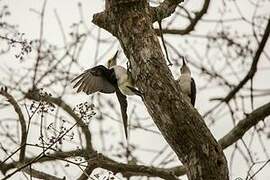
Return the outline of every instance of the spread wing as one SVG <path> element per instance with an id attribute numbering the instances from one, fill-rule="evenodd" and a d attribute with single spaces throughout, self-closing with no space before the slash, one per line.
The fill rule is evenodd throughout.
<path id="1" fill-rule="evenodd" d="M 82 91 L 86 93 L 87 94 L 91 94 L 96 92 L 111 93 L 115 92 L 115 89 L 113 85 L 107 80 L 106 75 L 108 75 L 109 74 L 104 72 L 110 70 L 103 66 L 96 66 L 96 67 L 89 69 L 85 71 L 81 74 L 73 79 L 71 82 L 76 82 L 73 88 L 77 88 L 78 86 L 77 93 Z"/>
<path id="2" fill-rule="evenodd" d="M 121 92 L 117 87 L 116 92 L 116 93 L 119 103 L 120 103 L 121 111 L 122 118 L 123 122 L 124 128 L 126 139 L 128 138 L 128 134 L 127 129 L 128 124 L 127 109 L 127 100 L 125 95 L 121 93 Z"/>
<path id="3" fill-rule="evenodd" d="M 195 104 L 196 96 L 196 86 L 195 82 L 193 78 L 191 78 L 191 94 L 190 95 L 191 103 L 194 107 Z"/>

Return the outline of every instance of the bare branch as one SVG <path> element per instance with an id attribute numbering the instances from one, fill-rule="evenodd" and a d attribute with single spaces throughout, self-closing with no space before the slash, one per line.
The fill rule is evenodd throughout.
<path id="1" fill-rule="evenodd" d="M 109 170 L 115 172 L 120 172 L 127 176 L 137 176 L 160 177 L 166 179 L 172 179 L 177 178 L 174 176 L 180 176 L 185 174 L 186 170 L 184 166 L 179 166 L 172 168 L 161 168 L 151 167 L 139 165 L 130 165 L 122 163 L 118 163 L 102 156 L 102 158 L 96 158 L 89 160 L 89 168 L 88 166 L 89 171 L 85 170 L 89 175 L 95 167 L 101 167 Z M 226 148 L 234 143 L 242 137 L 248 130 L 266 117 L 270 115 L 270 103 L 268 103 L 258 108 L 251 113 L 244 119 L 239 122 L 229 133 L 219 140 L 219 142 L 224 150 Z M 83 154 L 87 155 L 86 150 L 75 150 L 77 151 L 65 152 L 57 152 L 41 159 L 36 162 L 45 162 L 50 161 L 61 158 L 65 158 L 69 157 L 80 156 Z M 2 166 L 7 170 L 16 167 L 16 162 Z M 27 158 L 26 162 L 33 160 Z"/>
<path id="2" fill-rule="evenodd" d="M 269 37 L 270 31 L 270 19 L 269 17 L 267 25 L 265 29 L 264 34 L 257 50 L 254 57 L 252 64 L 248 73 L 247 74 L 234 89 L 227 94 L 227 96 L 221 101 L 228 102 L 229 102 L 242 87 L 251 79 L 252 79 L 257 71 L 257 65 L 260 58 L 261 53 L 262 53 L 267 41 Z"/>
<path id="3" fill-rule="evenodd" d="M 83 122 L 81 118 L 80 118 L 73 112 L 72 108 L 68 105 L 60 98 L 56 98 L 46 95 L 41 97 L 37 89 L 33 91 L 29 91 L 29 92 L 25 94 L 26 98 L 38 101 L 42 100 L 47 102 L 55 104 L 60 107 L 70 115 L 78 124 L 85 136 L 86 145 L 86 149 L 87 149 L 90 154 L 93 150 L 91 139 L 91 134 L 89 130 L 87 125 Z"/>
<path id="4" fill-rule="evenodd" d="M 63 152 L 55 152 L 51 154 L 47 154 L 46 156 L 42 158 L 37 161 L 33 162 L 35 163 L 38 163 L 54 161 L 56 159 L 63 159 L 73 157 L 83 157 L 87 158 L 88 156 L 88 152 L 84 149 L 80 149 L 78 150 L 69 151 Z M 17 167 L 17 164 L 20 162 L 15 161 L 10 163 L 4 164 L 1 163 L 1 167 L 0 169 L 4 174 L 9 170 Z M 32 162 L 34 158 L 25 158 L 25 163 L 30 162 Z"/>
<path id="5" fill-rule="evenodd" d="M 9 174 L 4 177 L 3 180 L 9 179 L 11 177 L 18 172 L 23 170 L 27 167 L 34 163 L 34 162 L 38 161 L 44 157 L 46 156 L 45 153 L 48 150 L 52 148 L 52 146 L 53 146 L 58 142 L 69 132 L 76 126 L 78 125 L 78 122 L 75 123 L 63 133 L 55 139 L 55 141 L 48 146 L 39 154 L 29 162 L 25 163 L 18 163 L 18 166 L 16 170 Z"/>
<path id="6" fill-rule="evenodd" d="M 233 129 L 218 141 L 224 150 L 225 149 L 234 143 L 236 143 L 239 139 L 243 137 L 243 136 L 248 130 L 254 126 L 259 122 L 262 120 L 263 120 L 268 116 L 270 115 L 270 103 L 268 103 L 264 105 L 254 110 L 254 111 L 247 115 L 247 117 L 239 122 Z M 185 168 L 182 166 L 177 166 L 177 167 L 170 169 L 175 172 L 174 173 L 175 175 L 180 176 L 185 174 Z"/>
<path id="7" fill-rule="evenodd" d="M 88 177 L 87 174 L 90 175 L 93 169 L 100 167 L 107 169 L 114 172 L 120 172 L 126 176 L 139 176 L 158 177 L 162 178 L 167 179 L 167 178 L 175 180 L 176 176 L 180 176 L 186 174 L 186 169 L 184 166 L 180 166 L 172 168 L 164 168 L 152 167 L 141 165 L 134 165 L 119 163 L 101 154 L 94 153 L 90 156 L 93 157 L 89 161 L 88 165 L 79 179 L 84 179 Z M 52 154 L 48 154 L 42 158 L 38 160 L 32 163 L 40 163 L 53 161 L 57 159 L 58 160 L 74 157 L 80 157 L 89 158 L 86 148 L 81 150 L 76 150 L 64 152 L 55 152 Z M 5 174 L 9 170 L 17 167 L 19 162 L 14 162 L 6 164 L 1 164 L 1 171 Z M 31 162 L 36 158 L 25 158 L 25 162 Z"/>
<path id="8" fill-rule="evenodd" d="M 42 60 L 41 54 L 42 42 L 43 36 L 44 24 L 45 12 L 47 1 L 48 0 L 44 0 L 41 13 L 40 14 L 40 18 L 41 18 L 40 22 L 40 26 L 39 41 L 39 45 L 37 51 L 37 57 L 34 69 L 33 84 L 33 89 L 35 86 L 35 82 L 36 78 L 39 65 L 41 58 Z"/>
<path id="9" fill-rule="evenodd" d="M 24 169 L 23 168 L 23 172 L 25 172 L 31 176 L 32 177 L 39 178 L 39 179 L 54 180 L 64 180 L 65 178 L 66 177 L 60 178 L 50 174 L 44 173 L 46 172 L 39 171 L 29 167 L 28 167 Z"/>
<path id="10" fill-rule="evenodd" d="M 163 19 L 170 16 L 172 14 L 173 14 L 175 10 L 179 3 L 184 2 L 184 0 L 164 0 L 158 7 L 154 7 L 150 8 L 152 18 L 152 22 L 154 22 L 158 20 Z"/>
<path id="11" fill-rule="evenodd" d="M 184 35 L 189 33 L 194 30 L 194 29 L 197 24 L 201 19 L 207 12 L 208 8 L 209 8 L 210 0 L 204 0 L 204 3 L 201 10 L 194 13 L 195 15 L 195 17 L 193 18 L 189 17 L 189 22 L 188 26 L 182 29 L 163 29 L 162 33 Z M 167 2 L 169 1 L 164 1 L 161 5 L 155 8 L 153 8 L 153 12 L 157 13 L 153 16 L 153 20 L 156 21 L 157 14 L 159 13 L 161 14 L 163 18 L 170 16 L 174 11 L 174 10 L 177 6 L 177 3 L 175 8 L 174 6 L 176 5 L 172 3 Z M 159 33 L 158 29 L 156 29 L 156 32 Z M 172 12 L 172 8 L 174 8 L 173 10 Z"/>
<path id="12" fill-rule="evenodd" d="M 168 169 L 161 168 L 151 167 L 140 165 L 133 165 L 121 163 L 111 162 L 107 161 L 100 156 L 99 155 L 89 160 L 88 163 L 90 164 L 90 168 L 94 169 L 95 168 L 99 167 L 104 168 L 111 171 L 115 173 L 121 172 L 124 176 L 128 177 L 133 176 L 141 176 L 154 177 L 158 177 L 169 180 L 178 180 L 177 176 L 175 175 L 174 175 L 173 171 L 169 171 Z"/>
<path id="13" fill-rule="evenodd" d="M 248 130 L 266 117 L 270 115 L 270 103 L 268 103 L 258 108 L 251 113 L 247 115 L 247 117 L 239 122 L 229 133 L 219 140 L 219 142 L 223 149 L 227 148 L 229 146 L 234 143 L 242 137 Z"/>
<path id="14" fill-rule="evenodd" d="M 27 137 L 26 122 L 24 116 L 20 107 L 17 102 L 12 95 L 8 93 L 6 88 L 1 88 L 0 90 L 0 94 L 7 98 L 9 103 L 12 105 L 19 118 L 19 120 L 21 127 L 21 136 L 20 153 L 19 160 L 21 163 L 23 162 L 25 158 L 25 154 Z"/>

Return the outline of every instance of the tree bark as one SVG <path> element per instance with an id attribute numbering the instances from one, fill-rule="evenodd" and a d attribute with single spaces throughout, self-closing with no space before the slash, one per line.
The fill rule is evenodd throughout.
<path id="1" fill-rule="evenodd" d="M 118 38 L 125 53 L 130 62 L 132 74 L 137 86 L 144 94 L 144 102 L 150 115 L 166 140 L 174 151 L 182 163 L 186 166 L 188 178 L 191 180 L 228 180 L 228 173 L 227 162 L 221 147 L 214 138 L 198 112 L 185 100 L 180 88 L 174 79 L 166 63 L 156 34 L 153 28 L 152 22 L 157 18 L 158 12 L 150 8 L 146 0 L 106 0 L 106 11 L 94 15 L 93 22 L 100 27 L 105 29 Z M 181 0 L 175 1 L 171 0 L 167 0 L 166 3 L 176 6 Z"/>

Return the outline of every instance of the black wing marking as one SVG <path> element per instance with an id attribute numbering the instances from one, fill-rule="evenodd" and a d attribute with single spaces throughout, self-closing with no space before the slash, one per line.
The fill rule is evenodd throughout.
<path id="1" fill-rule="evenodd" d="M 143 93 L 138 90 L 135 88 L 130 86 L 126 86 L 127 88 L 131 90 L 134 94 L 140 96 L 143 100 Z"/>
<path id="2" fill-rule="evenodd" d="M 111 93 L 115 92 L 115 88 L 107 79 L 109 78 L 105 77 L 112 72 L 104 66 L 96 66 L 96 67 L 89 69 L 85 71 L 81 74 L 73 79 L 71 82 L 73 82 L 77 81 L 73 87 L 74 88 L 78 87 L 77 92 L 81 92 L 82 91 L 86 93 L 87 94 L 91 94 L 96 92 Z"/>
<path id="3" fill-rule="evenodd" d="M 191 100 L 191 104 L 194 106 L 195 106 L 196 94 L 196 86 L 195 82 L 193 78 L 191 78 L 191 94 L 189 96 Z"/>
<path id="4" fill-rule="evenodd" d="M 127 99 L 125 95 L 121 93 L 121 92 L 117 87 L 116 92 L 116 93 L 119 103 L 120 103 L 121 111 L 122 118 L 123 122 L 124 128 L 126 139 L 128 138 L 128 134 L 127 129 L 128 124 L 127 109 Z"/>

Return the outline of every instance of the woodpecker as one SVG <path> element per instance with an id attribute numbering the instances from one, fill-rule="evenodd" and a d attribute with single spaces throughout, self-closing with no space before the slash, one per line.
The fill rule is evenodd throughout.
<path id="1" fill-rule="evenodd" d="M 120 104 L 122 117 L 124 128 L 126 140 L 128 136 L 127 131 L 127 100 L 126 95 L 137 95 L 142 97 L 142 93 L 135 88 L 131 75 L 124 67 L 117 65 L 117 60 L 118 50 L 113 57 L 107 61 L 107 67 L 100 65 L 94 67 L 84 71 L 83 73 L 73 79 L 71 82 L 76 82 L 73 88 L 77 88 L 78 86 L 77 93 L 83 91 L 88 95 L 97 92 L 105 93 L 109 94 L 115 92 L 117 96 L 118 100 Z"/>
<path id="2" fill-rule="evenodd" d="M 138 90 L 135 87 L 135 83 L 132 77 L 131 72 L 125 68 L 121 66 L 117 65 L 117 57 L 118 51 L 117 51 L 113 58 L 109 59 L 107 63 L 107 67 L 114 70 L 114 73 L 117 80 L 117 84 L 121 92 L 125 95 L 137 95 L 141 97 L 142 99 L 142 93 Z"/>
<path id="3" fill-rule="evenodd" d="M 183 60 L 183 64 L 180 70 L 181 74 L 178 80 L 177 80 L 180 86 L 183 93 L 187 96 L 189 101 L 193 106 L 195 105 L 196 93 L 196 85 L 194 80 L 191 76 L 191 72 L 184 59 L 183 57 L 182 62 Z"/>

